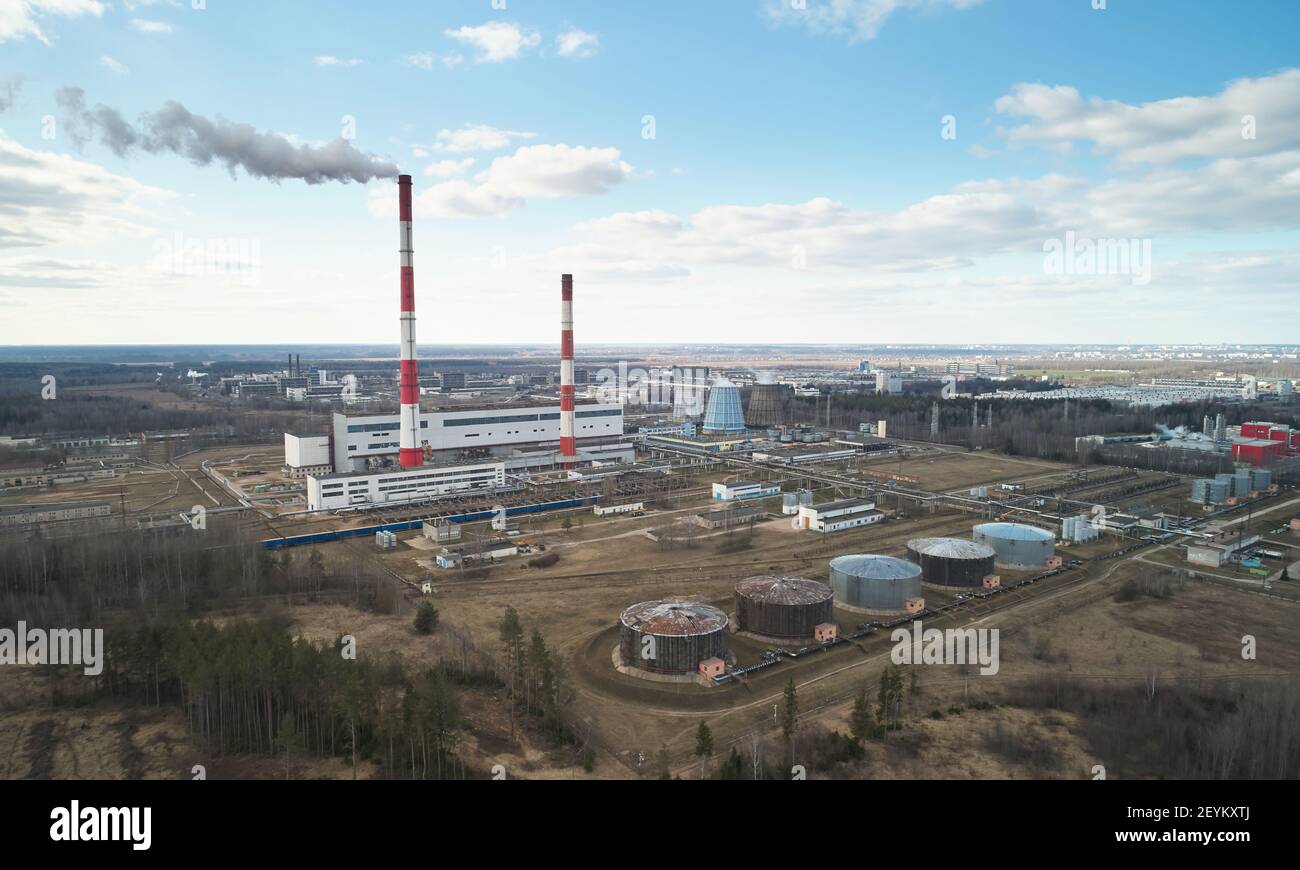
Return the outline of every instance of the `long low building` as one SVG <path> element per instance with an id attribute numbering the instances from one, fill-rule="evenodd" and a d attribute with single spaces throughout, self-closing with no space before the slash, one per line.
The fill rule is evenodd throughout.
<path id="1" fill-rule="evenodd" d="M 559 442 L 560 434 L 560 409 L 558 405 L 507 407 L 450 411 L 421 411 L 419 423 L 419 446 L 435 451 L 488 450 L 501 455 L 513 447 Z M 334 471 L 341 472 L 360 470 L 368 457 L 398 453 L 400 429 L 398 414 L 353 416 L 337 413 L 333 415 L 331 448 Z M 581 404 L 575 409 L 575 434 L 579 442 L 623 437 L 623 407 L 619 404 Z"/>
<path id="2" fill-rule="evenodd" d="M 110 503 L 105 501 L 78 502 L 0 506 L 0 527 L 20 526 L 48 522 L 109 516 L 112 512 Z"/>
<path id="3" fill-rule="evenodd" d="M 307 510 L 333 510 L 374 504 L 415 502 L 442 495 L 479 490 L 491 490 L 505 485 L 506 466 L 500 461 L 435 463 L 408 469 L 391 469 L 379 472 L 350 472 L 307 477 Z"/>
<path id="4" fill-rule="evenodd" d="M 800 505 L 797 521 L 800 528 L 825 533 L 830 533 L 880 522 L 884 519 L 884 514 L 875 509 L 875 501 L 860 499 L 849 499 L 814 505 Z"/>

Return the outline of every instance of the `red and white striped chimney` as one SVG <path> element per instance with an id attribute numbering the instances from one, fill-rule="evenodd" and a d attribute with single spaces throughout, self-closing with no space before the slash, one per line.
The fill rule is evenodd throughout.
<path id="1" fill-rule="evenodd" d="M 419 438 L 419 391 L 416 349 L 411 188 L 413 178 L 409 175 L 399 175 L 398 180 L 399 193 L 400 259 L 400 313 L 401 333 L 400 356 L 400 438 L 399 463 L 404 469 L 422 466 L 423 454 Z"/>
<path id="2" fill-rule="evenodd" d="M 561 464 L 563 468 L 572 468 L 576 466 L 577 455 L 574 419 L 575 410 L 573 318 L 572 314 L 573 278 L 572 274 L 562 274 L 562 285 L 560 391 L 560 419 L 561 433 L 560 442 Z"/>

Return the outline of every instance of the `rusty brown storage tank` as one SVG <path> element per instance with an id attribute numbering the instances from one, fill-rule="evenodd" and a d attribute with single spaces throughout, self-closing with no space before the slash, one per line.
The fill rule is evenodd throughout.
<path id="1" fill-rule="evenodd" d="M 977 589 L 982 587 L 983 578 L 993 573 L 996 554 L 993 549 L 985 544 L 954 538 L 918 538 L 907 542 L 908 558 L 923 568 L 922 583 L 938 587 L 964 589 Z"/>
<path id="2" fill-rule="evenodd" d="M 712 657 L 728 661 L 727 644 L 728 617 L 723 611 L 709 605 L 683 599 L 667 599 L 639 603 L 627 608 L 620 616 L 620 655 L 623 665 L 663 674 L 691 674 L 697 671 L 700 662 Z"/>
<path id="3" fill-rule="evenodd" d="M 805 578 L 769 575 L 746 578 L 735 585 L 735 615 L 738 630 L 751 632 L 769 637 L 799 639 L 813 637 L 816 626 L 833 621 L 833 594 L 829 585 Z"/>

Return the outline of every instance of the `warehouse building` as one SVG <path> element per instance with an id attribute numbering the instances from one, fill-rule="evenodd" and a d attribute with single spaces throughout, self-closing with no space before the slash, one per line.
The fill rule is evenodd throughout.
<path id="1" fill-rule="evenodd" d="M 797 522 L 800 528 L 825 533 L 832 533 L 851 528 L 878 523 L 884 519 L 884 514 L 875 509 L 875 501 L 860 499 L 848 499 L 816 505 L 803 505 L 799 507 Z"/>

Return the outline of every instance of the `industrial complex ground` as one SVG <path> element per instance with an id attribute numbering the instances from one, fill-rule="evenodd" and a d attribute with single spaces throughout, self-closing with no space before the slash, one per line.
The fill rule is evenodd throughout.
<path id="1" fill-rule="evenodd" d="M 584 508 L 521 522 L 518 539 L 559 557 L 551 566 L 530 568 L 523 556 L 476 570 L 438 570 L 420 530 L 400 533 L 398 548 L 382 552 L 366 537 L 294 549 L 295 560 L 316 552 L 327 570 L 360 558 L 381 564 L 401 591 L 391 612 L 358 608 L 339 595 L 236 602 L 217 620 L 245 619 L 273 610 L 288 618 L 296 634 L 322 643 L 351 634 L 363 655 L 392 651 L 415 663 L 454 662 L 459 645 L 498 652 L 498 625 L 507 606 L 561 654 L 573 687 L 572 721 L 582 743 L 593 751 L 586 766 L 525 723 L 512 728 L 509 703 L 500 687 L 468 687 L 461 692 L 467 727 L 458 751 L 471 770 L 502 766 L 514 778 L 572 777 L 629 778 L 651 775 L 651 759 L 665 747 L 676 775 L 699 776 L 694 744 L 700 721 L 709 723 L 719 760 L 735 748 L 748 765 L 754 753 L 780 754 L 775 712 L 789 680 L 797 687 L 800 715 L 792 758 L 833 730 L 846 731 L 853 698 L 864 687 L 873 699 L 892 644 L 885 631 L 780 664 L 719 686 L 651 682 L 616 672 L 611 663 L 619 612 L 636 601 L 689 597 L 731 611 L 734 583 L 750 575 L 776 573 L 826 580 L 831 557 L 854 553 L 902 554 L 909 538 L 939 536 L 968 537 L 979 516 L 964 512 L 908 513 L 882 496 L 886 522 L 828 536 L 795 530 L 773 501 L 763 504 L 771 516 L 748 532 L 702 535 L 688 545 L 665 547 L 647 533 L 708 506 L 707 484 L 737 476 L 716 469 L 698 475 L 672 494 L 650 498 L 644 516 L 597 518 Z M 1300 594 L 1286 582 L 1265 583 L 1235 568 L 1189 575 L 1180 552 L 1163 544 L 1111 559 L 1101 558 L 1132 542 L 1105 536 L 1060 552 L 1082 564 L 1041 582 L 926 617 L 926 627 L 997 628 L 1002 633 L 1001 670 L 989 677 L 962 665 L 912 667 L 900 728 L 866 744 L 864 757 L 827 768 L 821 776 L 882 778 L 1091 777 L 1099 764 L 1115 779 L 1161 775 L 1139 743 L 1126 746 L 1098 730 L 1108 726 L 1067 701 L 1043 702 L 1044 685 L 1069 694 L 1103 689 L 1122 697 L 1231 680 L 1300 679 Z M 70 708 L 49 703 L 59 681 L 28 667 L 0 668 L 0 777 L 179 777 L 201 762 L 212 777 L 351 777 L 352 767 L 340 759 L 275 761 L 260 756 L 208 757 L 190 735 L 180 711 L 105 703 Z M 135 513 L 174 514 L 202 505 L 262 538 L 375 523 L 377 517 L 299 517 L 301 491 L 254 493 L 255 484 L 282 484 L 275 446 L 248 443 L 149 461 L 115 479 L 74 484 L 20 500 L 111 499 Z M 1068 476 L 1077 469 L 1063 464 L 949 447 L 917 446 L 907 456 L 862 465 L 917 479 L 926 491 L 951 492 L 1007 482 L 1034 484 Z M 1285 492 L 1255 506 L 1252 528 L 1295 554 L 1300 534 L 1274 530 L 1300 511 L 1300 500 Z M 1193 510 L 1182 485 L 1121 503 L 1184 513 Z M 420 600 L 433 600 L 440 614 L 440 628 L 428 638 L 414 633 L 411 618 Z M 729 643 L 740 664 L 756 663 L 764 645 L 733 633 Z M 1138 578 L 1163 578 L 1159 595 L 1124 594 Z M 836 623 L 851 633 L 863 617 L 837 608 Z M 927 606 L 953 604 L 954 596 L 926 590 Z M 833 487 L 812 485 L 820 502 L 843 495 Z M 1257 657 L 1242 659 L 1243 636 L 1255 638 Z M 483 524 L 470 524 L 465 538 L 494 534 Z M 1006 586 L 1032 572 L 1001 571 Z M 234 487 L 257 508 L 242 512 Z M 378 775 L 366 764 L 358 775 Z"/>

